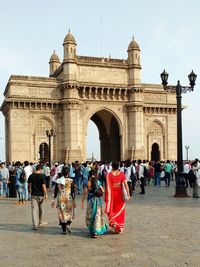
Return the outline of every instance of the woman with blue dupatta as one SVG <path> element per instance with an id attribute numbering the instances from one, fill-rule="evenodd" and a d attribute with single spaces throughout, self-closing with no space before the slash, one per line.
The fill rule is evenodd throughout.
<path id="1" fill-rule="evenodd" d="M 101 198 L 103 194 L 104 190 L 97 178 L 98 177 L 96 169 L 92 169 L 89 174 L 89 179 L 87 187 L 85 187 L 84 193 L 82 199 L 82 210 L 84 207 L 84 200 L 87 194 L 87 202 L 86 221 L 86 225 L 90 233 L 91 237 L 96 238 L 100 235 L 102 235 L 106 232 L 108 228 L 104 221 L 103 217 L 102 200 Z"/>

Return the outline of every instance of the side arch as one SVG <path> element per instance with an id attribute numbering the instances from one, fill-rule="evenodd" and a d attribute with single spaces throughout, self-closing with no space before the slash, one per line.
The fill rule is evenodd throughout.
<path id="1" fill-rule="evenodd" d="M 49 151 L 48 138 L 46 135 L 46 130 L 50 130 L 54 128 L 53 125 L 54 125 L 52 121 L 48 117 L 44 116 L 40 116 L 33 121 L 32 126 L 32 138 L 31 142 L 32 144 L 32 149 L 31 154 L 32 152 L 32 157 L 36 162 L 42 160 L 43 161 L 48 159 Z M 53 137 L 52 139 L 51 154 L 53 160 L 53 158 L 55 154 L 55 141 Z M 44 148 L 43 147 L 45 143 L 45 155 L 42 155 Z"/>
<path id="2" fill-rule="evenodd" d="M 165 128 L 163 124 L 160 120 L 156 119 L 154 119 L 150 121 L 147 127 L 147 153 L 148 153 L 147 157 L 152 160 L 161 160 L 165 159 L 166 152 L 165 151 Z"/>

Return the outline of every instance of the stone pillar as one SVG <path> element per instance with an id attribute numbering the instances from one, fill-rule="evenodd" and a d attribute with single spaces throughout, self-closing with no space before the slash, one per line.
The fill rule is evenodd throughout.
<path id="1" fill-rule="evenodd" d="M 11 162 L 10 157 L 11 153 L 10 144 L 10 131 L 11 127 L 10 118 L 10 111 L 9 109 L 5 115 L 4 113 L 5 119 L 5 156 L 6 162 Z"/>
<path id="2" fill-rule="evenodd" d="M 83 161 L 83 157 L 82 128 L 82 118 L 81 105 L 81 101 L 74 99 L 68 100 L 70 99 L 63 101 L 63 151 L 64 151 L 63 155 L 65 155 L 63 159 L 65 161 L 74 161 L 76 160 Z"/>
<path id="3" fill-rule="evenodd" d="M 127 154 L 129 159 L 133 160 L 134 159 L 144 159 L 145 155 L 144 140 L 144 135 L 143 114 L 143 108 L 142 93 L 138 90 L 133 90 L 130 101 L 126 106 L 127 108 L 128 128 L 128 149 Z"/>
<path id="4" fill-rule="evenodd" d="M 176 109 L 174 109 L 172 114 L 168 114 L 167 121 L 167 125 L 166 148 L 166 159 L 172 160 L 173 159 L 177 159 L 177 122 Z"/>
<path id="5" fill-rule="evenodd" d="M 29 110 L 21 109 L 10 109 L 9 133 L 9 140 L 8 138 L 9 145 L 9 149 L 8 153 L 9 157 L 7 156 L 6 160 L 9 160 L 10 162 L 20 160 L 18 161 L 30 160 L 31 158 L 31 153 L 30 132 Z"/>

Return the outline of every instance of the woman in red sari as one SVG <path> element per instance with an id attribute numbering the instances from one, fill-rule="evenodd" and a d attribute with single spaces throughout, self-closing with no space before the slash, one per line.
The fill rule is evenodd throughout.
<path id="1" fill-rule="evenodd" d="M 122 189 L 123 183 L 129 198 L 130 198 L 129 190 L 127 182 L 124 173 L 120 172 L 119 169 L 119 164 L 117 163 L 112 163 L 112 171 L 107 175 L 106 180 L 106 192 L 105 197 L 106 205 L 105 212 L 107 213 L 110 227 L 112 228 L 115 233 L 122 233 L 124 229 L 125 215 L 125 201 L 123 198 Z"/>

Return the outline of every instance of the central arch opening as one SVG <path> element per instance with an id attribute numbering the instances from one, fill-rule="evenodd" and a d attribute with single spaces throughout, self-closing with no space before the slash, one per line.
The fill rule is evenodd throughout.
<path id="1" fill-rule="evenodd" d="M 92 120 L 89 120 L 88 124 L 87 137 L 87 143 L 86 156 L 87 160 L 91 161 L 95 160 L 99 161 L 100 159 L 100 146 L 99 135 L 99 131 L 95 123 L 94 124 Z"/>
<path id="2" fill-rule="evenodd" d="M 102 110 L 97 112 L 90 118 L 94 123 L 96 125 L 99 132 L 100 150 L 100 160 L 103 161 L 120 161 L 120 154 L 121 156 L 120 149 L 121 145 L 120 144 L 120 135 L 119 126 L 117 121 L 113 114 L 109 112 L 106 110 Z"/>

